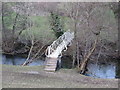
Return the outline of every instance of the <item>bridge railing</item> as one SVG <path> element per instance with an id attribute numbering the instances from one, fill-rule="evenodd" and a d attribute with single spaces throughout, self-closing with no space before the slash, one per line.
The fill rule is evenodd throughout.
<path id="1" fill-rule="evenodd" d="M 61 43 L 62 45 L 64 41 L 64 45 L 66 45 L 67 46 L 70 42 L 71 44 L 71 41 L 74 37 L 74 33 L 69 31 L 68 31 L 66 32 L 56 40 L 49 46 L 48 47 L 46 50 L 46 56 L 47 56 L 53 53 Z"/>

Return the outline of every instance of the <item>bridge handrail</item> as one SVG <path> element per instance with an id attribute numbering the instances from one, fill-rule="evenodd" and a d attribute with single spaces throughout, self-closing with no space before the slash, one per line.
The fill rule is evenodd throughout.
<path id="1" fill-rule="evenodd" d="M 53 42 L 50 46 L 49 45 L 47 49 L 46 50 L 45 56 L 46 54 L 46 56 L 52 54 L 52 52 L 54 52 L 60 44 L 62 44 L 63 41 L 64 43 L 67 42 L 66 44 L 69 43 L 70 43 L 70 42 L 74 37 L 74 33 L 69 31 L 66 32 L 56 40 L 54 41 Z M 66 47 L 65 46 L 65 48 L 66 48 Z"/>

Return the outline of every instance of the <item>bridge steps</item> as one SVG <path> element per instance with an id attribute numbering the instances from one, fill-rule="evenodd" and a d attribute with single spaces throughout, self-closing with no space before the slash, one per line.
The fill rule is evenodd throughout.
<path id="1" fill-rule="evenodd" d="M 47 71 L 55 72 L 57 67 L 57 60 L 59 59 L 47 59 L 46 61 L 46 65 L 44 70 Z"/>

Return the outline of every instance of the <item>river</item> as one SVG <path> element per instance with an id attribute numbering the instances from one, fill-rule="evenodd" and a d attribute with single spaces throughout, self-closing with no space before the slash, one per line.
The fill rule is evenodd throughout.
<path id="1" fill-rule="evenodd" d="M 87 76 L 93 77 L 96 78 L 120 78 L 120 60 L 119 62 L 115 61 L 115 62 L 99 63 L 89 63 L 87 67 L 88 71 L 84 74 Z M 18 56 L 4 55 L 0 55 L 2 56 L 2 60 L 1 64 L 12 65 L 20 65 L 24 63 L 26 59 L 25 57 Z M 43 60 L 35 60 L 35 61 L 29 64 L 28 66 L 33 66 L 40 65 L 38 66 L 45 65 L 45 61 Z M 67 60 L 65 63 L 65 60 L 63 60 L 61 61 L 62 65 L 61 64 L 62 68 L 66 68 L 69 69 L 70 67 L 69 63 L 70 65 L 71 63 L 69 62 L 68 64 Z"/>

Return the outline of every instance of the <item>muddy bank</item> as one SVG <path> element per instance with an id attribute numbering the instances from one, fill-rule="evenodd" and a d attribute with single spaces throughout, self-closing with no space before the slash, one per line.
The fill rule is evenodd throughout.
<path id="1" fill-rule="evenodd" d="M 18 66 L 11 66 L 3 65 L 2 68 L 2 87 L 5 88 L 117 88 L 118 86 L 118 80 L 116 79 L 96 79 L 94 78 L 81 75 L 76 72 L 78 70 L 70 69 L 61 69 L 58 71 L 54 73 L 50 73 L 46 72 L 43 70 L 45 68 L 42 66 L 24 66 L 26 67 Z"/>

